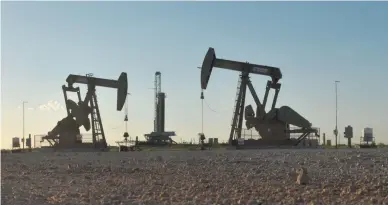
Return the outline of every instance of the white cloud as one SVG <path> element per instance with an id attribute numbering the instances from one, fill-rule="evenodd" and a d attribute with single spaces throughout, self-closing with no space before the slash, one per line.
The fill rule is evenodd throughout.
<path id="1" fill-rule="evenodd" d="M 59 103 L 60 102 L 53 100 L 51 100 L 47 102 L 48 103 L 38 105 L 37 107 L 25 107 L 25 109 L 30 110 L 35 110 L 50 111 L 54 112 L 62 110 L 66 110 L 64 106 Z M 18 106 L 18 109 L 22 109 L 22 106 Z"/>
<path id="2" fill-rule="evenodd" d="M 64 110 L 65 110 L 64 106 L 62 106 L 59 102 L 54 100 L 52 100 L 48 101 L 46 104 L 42 104 L 38 106 L 39 110 L 55 111 Z"/>
<path id="3" fill-rule="evenodd" d="M 35 110 L 35 108 L 31 107 L 25 107 L 25 109 L 30 110 Z M 19 106 L 16 108 L 21 109 L 22 109 L 22 106 Z"/>

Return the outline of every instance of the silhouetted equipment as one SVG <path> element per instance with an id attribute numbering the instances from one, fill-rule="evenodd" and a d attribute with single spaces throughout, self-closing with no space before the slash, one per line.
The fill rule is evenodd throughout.
<path id="1" fill-rule="evenodd" d="M 129 136 L 128 132 L 125 132 L 123 136 L 125 140 L 127 140 Z"/>
<path id="2" fill-rule="evenodd" d="M 125 116 L 124 118 L 125 128 L 124 139 L 126 136 L 129 137 L 128 130 L 128 98 L 126 98 L 125 105 Z M 127 93 L 127 95 L 130 95 L 130 93 Z"/>
<path id="3" fill-rule="evenodd" d="M 119 148 L 119 152 L 128 152 L 129 151 L 129 147 L 127 146 L 120 145 Z"/>
<path id="4" fill-rule="evenodd" d="M 200 148 L 201 150 L 205 150 L 206 149 L 205 144 L 205 140 L 206 138 L 204 134 L 202 133 L 200 133 L 198 134 L 200 143 Z"/>
<path id="5" fill-rule="evenodd" d="M 28 138 L 26 140 L 26 147 L 31 148 L 31 140 L 32 139 Z"/>
<path id="6" fill-rule="evenodd" d="M 326 144 L 328 145 L 326 146 L 330 146 L 328 147 L 332 146 L 331 140 L 327 140 Z"/>
<path id="7" fill-rule="evenodd" d="M 129 135 L 126 131 L 123 135 L 124 139 L 123 141 L 119 141 L 115 142 L 119 145 L 119 152 L 125 152 L 129 151 L 129 145 L 128 145 L 130 142 L 128 140 Z"/>
<path id="8" fill-rule="evenodd" d="M 161 73 L 156 71 L 155 76 L 155 99 L 154 104 L 155 102 L 154 121 L 154 131 L 149 134 L 145 134 L 146 142 L 146 144 L 151 145 L 166 145 L 174 143 L 176 144 L 176 142 L 170 138 L 172 137 L 170 136 L 176 136 L 175 132 L 166 132 L 165 129 L 165 93 L 161 91 Z"/>
<path id="9" fill-rule="evenodd" d="M 372 128 L 367 127 L 362 130 L 362 135 L 360 139 L 360 148 L 375 148 L 378 146 L 375 143 L 375 138 L 373 134 L 373 128 Z"/>
<path id="10" fill-rule="evenodd" d="M 125 131 L 123 138 L 124 136 L 124 140 L 122 141 L 116 141 L 116 144 L 117 142 L 119 148 L 119 152 L 125 152 L 138 150 L 139 151 L 141 150 L 139 146 L 138 145 L 138 138 L 136 135 L 136 140 L 128 140 L 129 134 L 126 132 Z"/>
<path id="11" fill-rule="evenodd" d="M 49 132 L 47 136 L 43 137 L 42 140 L 47 140 L 53 147 L 60 148 L 94 148 L 104 150 L 108 148 L 103 127 L 96 94 L 96 87 L 105 87 L 117 89 L 117 100 L 116 107 L 117 111 L 121 111 L 124 105 L 127 95 L 128 88 L 127 75 L 124 71 L 117 80 L 106 79 L 93 77 L 92 73 L 85 76 L 75 75 L 69 75 L 66 80 L 68 85 L 63 85 L 62 88 L 66 104 L 66 109 L 68 116 L 59 121 L 55 127 Z M 79 128 L 79 127 L 83 126 L 87 132 L 92 128 L 92 143 L 83 143 Z M 82 100 L 79 87 L 74 87 L 74 83 L 87 84 L 88 90 L 84 100 Z M 78 104 L 72 100 L 68 99 L 67 92 L 76 92 L 78 97 Z M 91 121 L 89 118 L 89 114 L 91 114 Z"/>
<path id="12" fill-rule="evenodd" d="M 351 140 L 353 137 L 353 128 L 349 125 L 346 127 L 345 128 L 344 137 L 347 138 L 348 142 L 348 146 L 349 148 L 353 147 L 351 145 Z"/>
<path id="13" fill-rule="evenodd" d="M 116 141 L 116 142 L 119 146 L 119 152 L 125 152 L 129 151 L 131 140 L 128 140 L 129 135 L 128 130 L 128 99 L 127 97 L 125 104 L 125 115 L 124 119 L 125 127 L 125 131 L 123 135 L 124 139 L 124 141 Z M 126 94 L 129 95 L 129 93 Z"/>
<path id="14" fill-rule="evenodd" d="M 29 134 L 28 138 L 26 140 L 26 147 L 28 147 L 28 149 L 31 153 L 32 149 L 31 134 Z"/>
<path id="15" fill-rule="evenodd" d="M 124 141 L 120 143 L 124 143 L 122 144 L 118 143 L 119 145 L 119 152 L 125 152 L 129 151 L 128 140 L 129 135 L 126 131 L 123 136 L 124 137 Z"/>
<path id="16" fill-rule="evenodd" d="M 234 112 L 229 139 L 229 143 L 233 145 L 237 145 L 238 141 L 241 137 L 242 126 L 245 112 L 246 127 L 250 129 L 254 127 L 261 136 L 262 140 L 250 140 L 244 144 L 244 146 L 258 142 L 257 145 L 297 145 L 312 133 L 319 137 L 317 128 L 312 128 L 311 123 L 291 108 L 287 106 L 283 106 L 279 108 L 275 108 L 276 103 L 281 85 L 278 81 L 283 77 L 280 69 L 276 67 L 253 64 L 216 58 L 215 49 L 209 48 L 203 62 L 201 70 L 201 88 L 206 90 L 210 77 L 211 73 L 214 67 L 226 69 L 240 72 L 240 77 L 238 82 Z M 267 82 L 266 91 L 264 97 L 263 104 L 259 99 L 250 80 L 249 74 L 255 74 L 268 76 L 272 79 Z M 247 87 L 250 91 L 257 107 L 255 113 L 251 105 L 245 106 L 245 99 Z M 268 112 L 265 111 L 269 90 L 274 89 L 275 93 L 271 108 Z M 290 140 L 290 133 L 301 133 L 300 137 L 294 140 Z M 300 128 L 290 130 L 290 124 Z"/>
<path id="17" fill-rule="evenodd" d="M 12 140 L 12 148 L 11 152 L 14 153 L 18 153 L 22 152 L 22 150 L 20 146 L 20 141 L 22 140 L 18 137 L 13 137 Z"/>
<path id="18" fill-rule="evenodd" d="M 16 137 L 12 138 L 12 148 L 20 148 L 20 138 Z"/>

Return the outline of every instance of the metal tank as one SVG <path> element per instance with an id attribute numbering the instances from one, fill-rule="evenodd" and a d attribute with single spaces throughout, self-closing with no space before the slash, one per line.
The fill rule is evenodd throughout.
<path id="1" fill-rule="evenodd" d="M 371 128 L 367 127 L 363 129 L 362 132 L 362 137 L 364 142 L 372 142 L 373 140 L 373 128 Z"/>
<path id="2" fill-rule="evenodd" d="M 15 137 L 13 138 L 12 139 L 12 147 L 15 148 L 20 148 L 20 138 L 19 137 Z"/>

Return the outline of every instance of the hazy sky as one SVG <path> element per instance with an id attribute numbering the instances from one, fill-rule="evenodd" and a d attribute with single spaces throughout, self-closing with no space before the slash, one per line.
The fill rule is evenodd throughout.
<path id="1" fill-rule="evenodd" d="M 223 2 L 80 2 L 1 2 L 1 54 L 2 116 L 1 139 L 2 147 L 10 147 L 12 137 L 22 135 L 22 100 L 26 101 L 25 124 L 26 134 L 46 134 L 67 114 L 60 108 L 64 101 L 61 88 L 68 74 L 80 74 L 93 73 L 98 77 L 117 79 L 121 72 L 127 72 L 129 83 L 129 132 L 131 136 L 141 136 L 153 130 L 153 88 L 154 73 L 160 70 L 162 74 L 162 90 L 167 93 L 166 104 L 166 130 L 177 131 L 176 141 L 193 139 L 201 130 L 200 69 L 198 69 L 209 46 L 214 47 L 218 57 L 280 67 L 283 73 L 282 85 L 277 106 L 286 105 L 290 106 L 327 134 L 328 139 L 332 138 L 335 124 L 335 96 L 334 81 L 339 79 L 339 130 L 342 135 L 345 126 L 352 125 L 358 142 L 363 127 L 372 127 L 377 140 L 388 143 L 388 99 L 387 95 L 388 59 L 387 55 L 388 41 L 388 2 L 354 2 Z M 229 134 L 238 77 L 237 72 L 215 69 L 205 94 L 206 99 L 204 132 L 209 137 L 217 137 L 225 141 Z M 124 112 L 116 111 L 116 90 L 98 87 L 99 101 L 108 144 L 122 139 Z M 263 76 L 251 76 L 259 97 L 263 98 L 266 81 L 270 78 Z M 248 94 L 248 102 L 252 103 L 252 96 Z"/>

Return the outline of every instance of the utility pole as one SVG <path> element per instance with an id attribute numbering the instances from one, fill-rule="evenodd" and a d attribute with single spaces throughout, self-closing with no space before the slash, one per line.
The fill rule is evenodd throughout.
<path id="1" fill-rule="evenodd" d="M 25 101 L 23 101 L 22 104 L 22 110 L 23 108 L 22 115 L 22 128 L 23 126 L 22 130 L 23 134 L 22 132 L 23 146 L 23 151 L 25 147 L 25 104 L 29 102 Z"/>
<path id="2" fill-rule="evenodd" d="M 335 83 L 335 87 L 336 103 L 336 124 L 334 132 L 335 136 L 336 144 L 336 148 L 338 148 L 338 90 L 337 92 L 338 88 L 338 83 L 341 82 L 336 80 Z"/>

